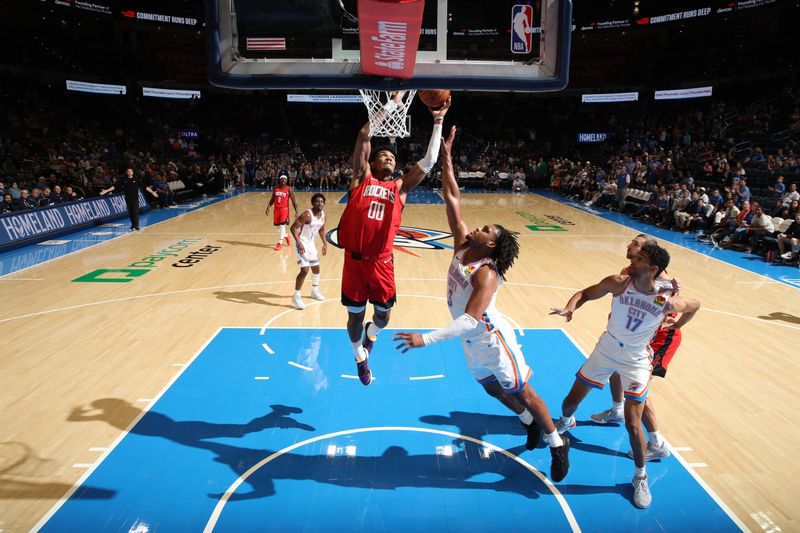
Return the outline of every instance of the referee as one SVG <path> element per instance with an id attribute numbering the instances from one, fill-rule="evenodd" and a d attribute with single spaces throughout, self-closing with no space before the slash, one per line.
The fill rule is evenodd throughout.
<path id="1" fill-rule="evenodd" d="M 132 168 L 127 168 L 125 177 L 118 181 L 117 186 L 113 185 L 107 189 L 100 191 L 99 195 L 104 195 L 114 191 L 119 187 L 124 194 L 129 216 L 131 223 L 130 231 L 139 231 L 139 213 L 138 192 L 140 188 L 143 188 L 156 199 L 158 197 L 158 193 L 152 189 L 152 181 L 149 177 L 145 177 L 143 181 L 134 176 L 134 172 Z"/>

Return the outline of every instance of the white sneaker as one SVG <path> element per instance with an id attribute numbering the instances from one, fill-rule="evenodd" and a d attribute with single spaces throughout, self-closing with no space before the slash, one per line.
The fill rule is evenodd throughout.
<path id="1" fill-rule="evenodd" d="M 634 492 L 633 496 L 633 500 L 636 507 L 644 509 L 650 506 L 652 499 L 648 484 L 647 477 L 639 478 L 634 477 L 632 483 Z"/>
<path id="2" fill-rule="evenodd" d="M 305 305 L 300 295 L 296 294 L 294 294 L 292 298 L 292 302 L 295 308 L 301 310 L 305 309 Z"/>
<path id="3" fill-rule="evenodd" d="M 670 456 L 671 452 L 665 440 L 660 447 L 655 446 L 652 442 L 647 444 L 646 455 L 645 461 L 651 461 L 666 458 Z M 627 454 L 632 460 L 634 456 L 633 450 L 629 450 Z"/>
<path id="4" fill-rule="evenodd" d="M 559 434 L 562 434 L 571 429 L 576 427 L 576 421 L 574 416 L 570 416 L 567 420 L 560 418 L 556 422 L 555 427 Z"/>
<path id="5" fill-rule="evenodd" d="M 314 300 L 315 299 L 319 301 L 322 301 L 326 300 L 325 296 L 317 289 L 312 289 L 311 296 Z"/>
<path id="6" fill-rule="evenodd" d="M 789 260 L 792 258 L 792 253 L 791 251 L 785 253 L 780 256 L 782 259 Z"/>
<path id="7" fill-rule="evenodd" d="M 608 409 L 600 413 L 592 414 L 591 419 L 595 422 L 600 424 L 604 424 L 614 422 L 624 422 L 624 412 L 612 409 Z"/>

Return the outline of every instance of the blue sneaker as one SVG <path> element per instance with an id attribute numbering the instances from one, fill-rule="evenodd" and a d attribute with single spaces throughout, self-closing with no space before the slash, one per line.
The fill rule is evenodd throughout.
<path id="1" fill-rule="evenodd" d="M 362 361 L 357 363 L 357 370 L 359 379 L 363 385 L 368 386 L 371 382 L 373 377 L 368 362 L 368 358 L 366 358 Z"/>

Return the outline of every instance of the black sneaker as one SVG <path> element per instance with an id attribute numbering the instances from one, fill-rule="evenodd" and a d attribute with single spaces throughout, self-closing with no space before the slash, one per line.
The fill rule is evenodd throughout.
<path id="1" fill-rule="evenodd" d="M 368 358 L 366 358 L 361 362 L 356 362 L 357 366 L 358 376 L 362 384 L 366 386 L 370 384 L 372 380 L 373 376 L 368 363 Z"/>
<path id="2" fill-rule="evenodd" d="M 527 434 L 527 438 L 525 446 L 527 450 L 531 450 L 535 449 L 540 439 L 541 433 L 541 429 L 535 421 L 532 421 L 531 424 L 527 424 L 521 423 L 522 427 L 526 430 Z"/>
<path id="3" fill-rule="evenodd" d="M 551 457 L 551 462 L 550 477 L 553 482 L 559 482 L 565 478 L 569 470 L 569 455 L 570 441 L 567 436 L 562 436 L 563 445 L 558 447 L 550 447 Z"/>
<path id="4" fill-rule="evenodd" d="M 364 338 L 362 342 L 362 346 L 366 349 L 368 355 L 371 354 L 374 344 L 377 339 L 378 338 L 374 337 L 370 338 L 367 333 L 368 329 L 372 322 L 366 322 L 364 329 Z"/>

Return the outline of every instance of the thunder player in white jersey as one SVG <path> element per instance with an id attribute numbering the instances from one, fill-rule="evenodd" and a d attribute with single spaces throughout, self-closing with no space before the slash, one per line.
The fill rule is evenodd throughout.
<path id="1" fill-rule="evenodd" d="M 656 279 L 667 267 L 670 259 L 667 250 L 647 242 L 632 259 L 629 274 L 609 276 L 598 283 L 574 294 L 563 309 L 553 309 L 552 314 L 563 316 L 570 321 L 574 312 L 585 303 L 612 293 L 612 304 L 607 326 L 591 355 L 578 372 L 572 388 L 562 403 L 562 416 L 557 425 L 560 434 L 577 426 L 573 415 L 591 388 L 602 389 L 612 373 L 617 372 L 621 379 L 625 397 L 624 416 L 636 467 L 633 479 L 633 500 L 636 507 L 645 508 L 652 502 L 645 469 L 646 439 L 642 426 L 642 416 L 651 376 L 653 352 L 649 343 L 668 313 L 682 313 L 673 327 L 680 328 L 693 318 L 701 306 L 698 301 L 673 295 L 673 285 L 662 286 L 656 284 Z"/>
<path id="2" fill-rule="evenodd" d="M 326 215 L 323 210 L 326 200 L 324 195 L 316 192 L 311 199 L 312 208 L 301 213 L 292 225 L 290 229 L 295 241 L 295 251 L 300 271 L 296 278 L 295 291 L 291 300 L 296 309 L 304 309 L 305 305 L 302 299 L 300 291 L 309 270 L 312 270 L 312 286 L 311 297 L 321 301 L 326 299 L 319 290 L 320 278 L 320 261 L 315 242 L 317 234 L 321 237 L 323 244 L 321 255 L 327 255 L 327 242 L 325 238 L 325 229 Z"/>
<path id="3" fill-rule="evenodd" d="M 505 274 L 519 254 L 519 246 L 515 234 L 498 225 L 487 225 L 469 232 L 460 209 L 460 192 L 456 181 L 450 152 L 456 134 L 453 126 L 447 139 L 442 142 L 441 149 L 443 191 L 449 225 L 454 238 L 454 254 L 448 273 L 447 302 L 453 321 L 445 327 L 426 334 L 398 332 L 393 340 L 402 340 L 398 348 L 406 351 L 460 336 L 467 364 L 475 377 L 489 395 L 493 396 L 518 415 L 528 434 L 526 448 L 531 451 L 537 445 L 542 429 L 545 433 L 544 440 L 550 445 L 551 455 L 550 478 L 557 483 L 566 477 L 569 467 L 569 438 L 558 433 L 546 405 L 528 383 L 532 372 L 526 363 L 513 329 L 495 308 L 495 299 Z"/>

